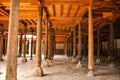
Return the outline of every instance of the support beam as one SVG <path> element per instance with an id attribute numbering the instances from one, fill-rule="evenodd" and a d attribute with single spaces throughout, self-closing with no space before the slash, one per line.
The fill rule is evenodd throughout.
<path id="1" fill-rule="evenodd" d="M 79 61 L 77 65 L 78 69 L 80 67 L 82 67 L 81 61 L 82 59 L 82 36 L 81 23 L 79 23 L 78 28 L 78 53 L 77 58 Z"/>
<path id="2" fill-rule="evenodd" d="M 18 23 L 19 18 L 18 20 L 19 16 L 18 18 L 19 12 L 19 0 L 11 0 L 10 15 L 9 23 L 8 38 L 7 54 L 7 59 L 6 63 L 7 61 L 6 66 L 6 80 L 17 80 L 17 57 L 18 43 L 18 27 L 19 21 Z"/>
<path id="3" fill-rule="evenodd" d="M 42 38 L 42 17 L 43 9 L 43 5 L 39 3 L 38 8 L 38 17 L 37 30 L 37 34 L 36 38 L 37 36 L 36 45 L 36 68 L 34 74 L 35 77 L 42 77 L 43 75 L 43 71 L 41 65 L 42 60 L 41 62 L 42 59 L 41 58 L 42 53 L 41 55 L 41 48 L 42 44 L 41 46 Z"/>
<path id="4" fill-rule="evenodd" d="M 77 49 L 76 36 L 76 27 L 74 27 L 73 34 L 73 50 L 72 61 L 70 62 L 74 63 L 77 62 L 76 55 L 77 55 L 76 51 L 77 53 Z"/>
<path id="5" fill-rule="evenodd" d="M 96 63 L 100 64 L 99 63 L 101 62 L 100 59 L 101 45 L 100 34 L 100 30 L 98 28 L 97 33 L 97 58 Z"/>
<path id="6" fill-rule="evenodd" d="M 88 31 L 88 67 L 89 71 L 87 75 L 87 76 L 91 76 L 89 77 L 94 76 L 93 69 L 94 71 L 94 42 L 93 33 L 93 29 L 92 16 L 92 0 L 90 0 L 90 6 L 88 8 L 88 13 L 89 17 L 88 22 L 89 20 Z"/>
<path id="7" fill-rule="evenodd" d="M 48 21 L 46 22 L 45 35 L 45 50 L 44 59 L 47 60 L 48 56 Z"/>
<path id="8" fill-rule="evenodd" d="M 26 54 L 27 52 L 26 40 L 27 28 L 28 27 L 26 27 L 24 35 L 23 46 L 22 53 L 23 55 L 22 60 L 23 64 L 25 62 L 27 62 Z"/>
<path id="9" fill-rule="evenodd" d="M 31 49 L 30 60 L 33 60 L 33 33 L 32 31 L 31 43 Z"/>
<path id="10" fill-rule="evenodd" d="M 23 37 L 22 33 L 20 36 L 19 43 L 19 57 L 21 57 L 22 51 L 22 35 Z"/>
<path id="11" fill-rule="evenodd" d="M 2 54 L 3 56 L 3 34 L 1 34 L 0 37 L 0 61 L 3 61 Z"/>
<path id="12" fill-rule="evenodd" d="M 44 59 L 43 66 L 45 67 L 49 67 L 48 56 L 48 27 L 50 26 L 48 20 L 46 20 L 45 33 L 45 46 Z"/>

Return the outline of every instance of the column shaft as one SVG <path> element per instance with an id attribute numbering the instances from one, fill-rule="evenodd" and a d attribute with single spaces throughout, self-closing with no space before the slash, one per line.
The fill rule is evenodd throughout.
<path id="1" fill-rule="evenodd" d="M 45 50 L 44 59 L 47 59 L 48 57 L 48 20 L 46 23 L 45 33 L 46 31 L 45 36 Z"/>
<path id="2" fill-rule="evenodd" d="M 3 56 L 3 34 L 1 34 L 0 37 L 0 61 L 3 61 L 2 54 Z"/>
<path id="3" fill-rule="evenodd" d="M 19 46 L 19 55 L 21 58 L 22 50 L 22 34 L 20 35 Z"/>
<path id="4" fill-rule="evenodd" d="M 77 46 L 76 41 L 76 26 L 73 31 L 73 56 L 75 59 L 76 55 L 76 50 Z"/>
<path id="5" fill-rule="evenodd" d="M 32 60 L 33 54 L 33 35 L 32 33 L 31 42 L 31 49 L 30 60 Z"/>
<path id="6" fill-rule="evenodd" d="M 93 30 L 92 17 L 92 8 L 93 7 L 89 6 L 89 20 L 88 33 L 88 68 L 91 72 L 94 68 L 94 45 L 93 34 Z"/>
<path id="7" fill-rule="evenodd" d="M 18 43 L 18 25 L 19 21 L 18 23 L 19 17 L 18 18 L 19 14 L 18 16 L 19 8 L 19 0 L 11 0 L 10 11 L 9 25 L 8 34 L 8 41 L 7 52 L 7 56 L 6 71 L 6 80 L 17 80 L 17 57 Z"/>
<path id="8" fill-rule="evenodd" d="M 78 30 L 78 53 L 77 57 L 80 61 L 82 58 L 82 36 L 81 27 L 81 23 L 79 23 Z"/>
<path id="9" fill-rule="evenodd" d="M 38 8 L 38 17 L 37 30 L 37 34 L 36 47 L 36 68 L 34 74 L 35 77 L 42 77 L 43 75 L 43 71 L 41 67 L 41 63 L 42 61 L 41 54 L 42 56 L 41 52 L 42 44 L 41 46 L 42 38 L 42 18 L 43 8 L 42 4 L 39 3 Z"/>

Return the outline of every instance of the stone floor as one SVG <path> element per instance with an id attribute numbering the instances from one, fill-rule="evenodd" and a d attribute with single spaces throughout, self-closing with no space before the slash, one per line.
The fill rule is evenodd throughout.
<path id="1" fill-rule="evenodd" d="M 71 60 L 66 57 L 67 56 L 61 55 L 55 55 L 54 59 L 52 63 L 50 62 L 49 61 L 50 67 L 43 67 L 44 75 L 43 77 L 33 77 L 33 75 L 35 68 L 35 56 L 31 61 L 29 57 L 27 57 L 28 61 L 27 63 L 23 63 L 21 62 L 21 58 L 18 58 L 18 65 L 17 76 L 17 80 L 120 80 L 120 61 L 116 62 L 116 67 L 114 68 L 110 68 L 108 65 L 110 64 L 106 61 L 102 61 L 101 64 L 95 64 L 95 68 L 94 73 L 95 73 L 95 77 L 88 77 L 86 76 L 89 70 L 88 71 L 87 64 L 87 59 L 83 60 L 82 63 L 82 68 L 76 68 L 76 63 L 71 63 Z M 6 59 L 2 62 L 0 62 L 0 72 L 1 72 L 0 76 L 0 80 L 5 80 L 6 70 Z"/>

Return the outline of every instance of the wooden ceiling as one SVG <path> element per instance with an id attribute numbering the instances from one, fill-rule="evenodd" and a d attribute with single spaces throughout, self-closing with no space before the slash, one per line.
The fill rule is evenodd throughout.
<path id="1" fill-rule="evenodd" d="M 82 35 L 87 35 L 88 29 L 88 11 L 89 1 L 91 0 L 43 0 L 43 34 L 45 31 L 45 22 L 47 21 L 52 25 L 50 26 L 54 29 L 56 38 L 56 42 L 64 42 L 69 35 L 73 30 L 73 28 L 77 26 L 81 21 L 82 25 Z M 116 28 L 116 32 L 120 24 L 118 24 L 120 15 L 119 13 L 120 11 L 120 0 L 93 0 L 93 21 L 94 31 L 103 27 L 104 26 L 105 26 L 111 22 L 114 22 L 117 27 Z M 19 34 L 24 34 L 24 33 L 27 28 L 27 34 L 36 34 L 36 30 L 38 11 L 38 0 L 20 0 L 19 25 Z M 4 33 L 6 34 L 8 30 L 9 13 L 10 9 L 10 0 L 0 0 L 0 29 L 1 33 L 4 29 Z M 120 31 L 118 31 L 119 32 L 120 34 Z M 117 23 L 116 21 L 117 19 Z"/>

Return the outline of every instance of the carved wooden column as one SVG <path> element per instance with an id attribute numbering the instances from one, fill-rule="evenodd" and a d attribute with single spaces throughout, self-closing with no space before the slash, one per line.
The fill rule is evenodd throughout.
<path id="1" fill-rule="evenodd" d="M 44 59 L 47 60 L 48 56 L 48 21 L 46 22 L 45 35 L 45 50 Z"/>
<path id="2" fill-rule="evenodd" d="M 73 52 L 72 61 L 71 62 L 73 63 L 77 62 L 76 57 L 77 44 L 76 41 L 76 27 L 74 27 L 73 34 Z"/>
<path id="3" fill-rule="evenodd" d="M 117 47 L 117 39 L 115 39 L 115 57 L 118 58 L 118 54 Z"/>
<path id="4" fill-rule="evenodd" d="M 66 41 L 68 40 L 65 40 L 64 45 L 64 55 L 68 54 L 67 53 L 67 42 Z"/>
<path id="5" fill-rule="evenodd" d="M 46 21 L 45 34 L 45 47 L 44 60 L 43 65 L 44 67 L 48 67 L 49 65 L 47 58 L 48 60 L 48 24 L 49 26 L 48 21 Z"/>
<path id="6" fill-rule="evenodd" d="M 23 54 L 22 61 L 23 62 L 27 62 L 26 54 L 27 52 L 26 39 L 27 27 L 26 27 L 24 35 L 24 36 L 23 40 L 24 38 L 23 43 L 22 54 Z"/>
<path id="7" fill-rule="evenodd" d="M 9 25 L 8 34 L 8 41 L 7 52 L 7 56 L 6 71 L 6 80 L 17 80 L 17 57 L 18 43 L 18 25 L 19 21 L 18 23 L 19 18 L 18 20 L 19 16 L 18 14 L 19 12 L 19 0 L 11 0 L 10 11 Z"/>
<path id="8" fill-rule="evenodd" d="M 68 46 L 67 44 L 68 48 L 68 52 L 67 55 L 69 59 L 70 57 L 70 41 L 69 37 L 70 37 L 69 35 L 67 40 Z"/>
<path id="9" fill-rule="evenodd" d="M 31 52 L 30 56 L 30 60 L 33 60 L 33 35 L 32 33 L 31 42 L 31 51 L 30 54 Z"/>
<path id="10" fill-rule="evenodd" d="M 115 66 L 114 63 L 115 58 L 114 51 L 114 32 L 113 23 L 110 23 L 110 44 L 109 42 L 110 50 L 110 56 L 109 54 L 111 62 L 110 67 L 114 67 Z"/>
<path id="11" fill-rule="evenodd" d="M 38 17 L 37 30 L 37 34 L 36 38 L 37 36 L 36 45 L 36 67 L 35 71 L 34 76 L 38 77 L 42 77 L 43 75 L 43 71 L 41 67 L 41 59 L 42 61 L 41 57 L 42 53 L 41 55 L 41 49 L 42 35 L 42 18 L 43 8 L 42 4 L 39 3 L 38 8 Z"/>
<path id="12" fill-rule="evenodd" d="M 4 44 L 3 47 L 3 55 L 5 56 L 7 53 L 7 46 L 8 36 L 6 35 L 4 35 L 3 44 Z"/>
<path id="13" fill-rule="evenodd" d="M 78 53 L 77 58 L 79 61 L 77 65 L 77 67 L 82 67 L 81 61 L 82 59 L 82 34 L 81 27 L 81 23 L 79 23 L 78 28 Z"/>
<path id="14" fill-rule="evenodd" d="M 48 42 L 48 60 L 51 60 L 51 33 L 50 29 L 51 31 L 51 26 L 49 26 L 49 35 L 48 39 L 49 37 Z"/>
<path id="15" fill-rule="evenodd" d="M 110 55 L 113 59 L 114 57 L 114 32 L 113 23 L 111 23 L 110 26 Z"/>
<path id="16" fill-rule="evenodd" d="M 0 61 L 3 61 L 2 54 L 3 56 L 3 34 L 0 34 Z"/>
<path id="17" fill-rule="evenodd" d="M 97 58 L 96 63 L 100 64 L 99 63 L 101 62 L 100 59 L 101 45 L 100 34 L 100 29 L 98 29 L 97 32 Z"/>
<path id="18" fill-rule="evenodd" d="M 19 46 L 19 57 L 21 57 L 22 51 L 22 34 L 20 35 Z"/>
<path id="19" fill-rule="evenodd" d="M 86 46 L 86 35 L 84 35 L 84 50 L 83 59 L 85 59 L 86 55 L 86 49 L 87 51 Z"/>
<path id="20" fill-rule="evenodd" d="M 68 35 L 67 37 L 67 41 L 66 39 L 67 47 L 66 47 L 67 49 L 66 53 L 67 52 L 66 56 L 67 54 L 67 57 L 69 57 L 68 53 L 69 55 L 69 44 Z"/>
<path id="21" fill-rule="evenodd" d="M 70 37 L 70 56 L 72 59 L 73 51 L 73 32 L 71 30 Z"/>
<path id="22" fill-rule="evenodd" d="M 50 49 L 50 53 L 51 55 L 50 56 L 52 61 L 53 59 L 53 46 L 52 42 L 53 36 L 53 29 L 51 27 L 50 32 L 50 42 L 51 46 Z"/>
<path id="23" fill-rule="evenodd" d="M 53 61 L 54 53 L 54 48 L 55 46 L 54 43 L 55 45 L 54 40 L 55 40 L 54 35 L 55 37 L 54 29 L 52 29 L 51 32 L 51 58 Z"/>
<path id="24" fill-rule="evenodd" d="M 89 15 L 88 13 L 89 17 L 89 20 L 88 18 L 89 23 L 88 30 L 88 67 L 89 71 L 87 75 L 88 76 L 94 76 L 93 69 L 94 71 L 94 42 L 93 33 L 93 29 L 92 16 L 92 0 L 90 0 L 90 6 L 88 7 L 88 11 Z"/>

